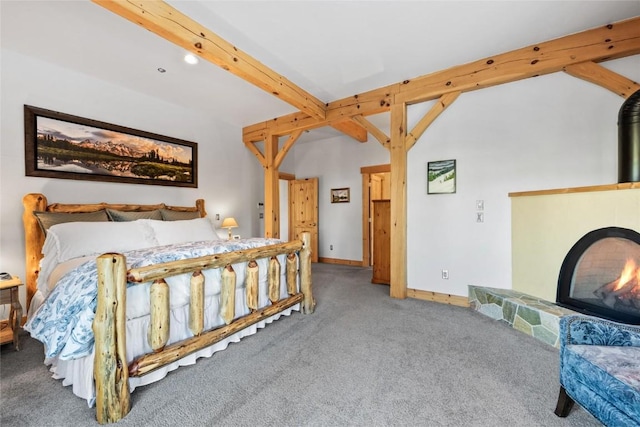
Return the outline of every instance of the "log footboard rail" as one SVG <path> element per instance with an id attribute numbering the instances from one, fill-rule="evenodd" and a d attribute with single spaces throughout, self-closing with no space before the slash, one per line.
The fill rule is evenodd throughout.
<path id="1" fill-rule="evenodd" d="M 101 424 L 111 423 L 122 419 L 130 410 L 129 376 L 141 376 L 201 349 L 214 344 L 239 331 L 300 303 L 304 314 L 314 313 L 315 303 L 312 292 L 310 233 L 301 233 L 301 240 L 262 247 L 171 262 L 127 270 L 125 256 L 113 253 L 101 255 L 97 260 L 98 274 L 98 295 L 96 313 L 93 324 L 95 344 L 94 376 L 96 391 L 96 419 Z M 126 358 L 126 289 L 128 283 L 152 283 L 150 290 L 150 323 L 148 337 L 150 345 L 154 352 L 139 357 L 128 364 Z M 169 286 L 164 278 L 183 273 L 191 273 L 190 287 L 189 324 L 193 337 L 168 345 L 170 309 Z M 226 325 L 204 331 L 204 269 L 221 268 L 220 315 Z M 236 274 L 231 265 L 246 261 L 246 304 L 251 313 L 234 320 L 235 314 Z M 267 276 L 270 305 L 258 309 L 258 265 L 255 260 L 269 258 Z M 286 283 L 288 297 L 280 299 L 280 263 L 275 256 L 286 254 Z"/>

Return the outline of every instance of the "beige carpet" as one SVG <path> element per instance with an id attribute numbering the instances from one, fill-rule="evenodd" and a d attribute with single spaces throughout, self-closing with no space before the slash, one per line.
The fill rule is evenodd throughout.
<path id="1" fill-rule="evenodd" d="M 371 269 L 317 264 L 314 268 L 314 288 L 318 304 L 314 315 L 295 314 L 279 321 L 208 359 L 200 359 L 196 365 L 179 369 L 160 382 L 136 389 L 132 395 L 132 411 L 118 426 L 260 426 L 264 425 L 367 426 L 599 426 L 599 422 L 577 406 L 567 419 L 560 419 L 553 414 L 558 390 L 558 351 L 553 348 L 468 309 L 415 300 L 395 300 L 388 297 L 388 287 L 370 284 Z M 43 364 L 42 345 L 24 335 L 24 351 L 14 352 L 11 345 L 2 346 L 0 362 L 1 426 L 96 426 L 94 411 L 59 381 L 52 379 Z"/>

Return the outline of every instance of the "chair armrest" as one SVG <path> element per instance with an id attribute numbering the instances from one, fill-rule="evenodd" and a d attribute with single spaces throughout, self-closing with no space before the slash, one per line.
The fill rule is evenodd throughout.
<path id="1" fill-rule="evenodd" d="M 640 347 L 640 326 L 634 325 L 629 325 L 595 317 L 583 315 L 571 315 L 560 318 L 560 345 L 562 349 L 566 345 L 589 345 L 612 346 L 627 346 Z"/>

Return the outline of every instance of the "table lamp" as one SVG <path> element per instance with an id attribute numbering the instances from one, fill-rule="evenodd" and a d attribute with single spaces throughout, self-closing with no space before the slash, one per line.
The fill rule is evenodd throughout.
<path id="1" fill-rule="evenodd" d="M 221 225 L 221 228 L 227 228 L 228 230 L 228 240 L 232 240 L 231 228 L 235 228 L 239 226 L 238 225 L 234 217 L 228 217 L 223 220 L 223 221 Z"/>

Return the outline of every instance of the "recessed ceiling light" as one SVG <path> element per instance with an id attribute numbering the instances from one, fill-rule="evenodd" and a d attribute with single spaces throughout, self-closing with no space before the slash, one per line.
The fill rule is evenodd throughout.
<path id="1" fill-rule="evenodd" d="M 198 58 L 194 55 L 190 53 L 189 53 L 184 56 L 184 61 L 191 65 L 194 65 L 198 63 L 199 62 Z"/>
<path id="2" fill-rule="evenodd" d="M 164 68 L 160 67 L 156 70 L 161 73 L 165 73 L 166 71 Z"/>

